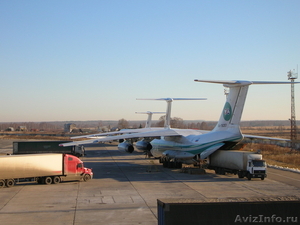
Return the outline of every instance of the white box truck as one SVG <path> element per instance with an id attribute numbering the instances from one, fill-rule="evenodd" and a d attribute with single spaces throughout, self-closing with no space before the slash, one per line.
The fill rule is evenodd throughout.
<path id="1" fill-rule="evenodd" d="M 67 154 L 60 154 L 58 153 L 50 154 L 44 153 L 46 154 L 36 154 L 14 155 L 10 155 L 0 156 L 0 188 L 5 186 L 10 187 L 16 183 L 25 182 L 31 181 L 36 182 L 43 184 L 56 184 L 62 181 L 82 180 L 86 181 L 93 178 L 93 174 L 92 170 L 84 167 L 83 163 L 80 159 L 75 156 Z"/>
<path id="2" fill-rule="evenodd" d="M 210 155 L 208 159 L 208 169 L 215 169 L 216 174 L 221 174 L 230 173 L 237 174 L 239 178 L 247 177 L 249 181 L 252 178 L 259 178 L 263 181 L 266 176 L 266 162 L 262 159 L 262 155 L 250 151 L 228 150 L 218 150 Z"/>

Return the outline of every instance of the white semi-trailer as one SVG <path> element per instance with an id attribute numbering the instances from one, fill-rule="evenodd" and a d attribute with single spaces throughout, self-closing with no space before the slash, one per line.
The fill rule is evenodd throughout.
<path id="1" fill-rule="evenodd" d="M 83 163 L 80 159 L 75 156 L 66 154 L 50 154 L 44 153 L 46 154 L 36 154 L 14 155 L 10 155 L 0 156 L 0 188 L 5 186 L 9 187 L 13 186 L 16 182 L 31 181 L 47 184 L 56 184 L 62 181 L 82 180 L 86 181 L 92 178 L 93 176 L 92 170 L 84 167 Z"/>
<path id="2" fill-rule="evenodd" d="M 263 181 L 266 176 L 266 162 L 262 159 L 262 155 L 250 151 L 228 150 L 219 150 L 209 156 L 208 167 L 210 169 L 214 169 L 217 174 L 221 174 L 230 173 L 237 174 L 239 178 L 247 177 L 249 181 L 252 178 L 259 178 Z"/>

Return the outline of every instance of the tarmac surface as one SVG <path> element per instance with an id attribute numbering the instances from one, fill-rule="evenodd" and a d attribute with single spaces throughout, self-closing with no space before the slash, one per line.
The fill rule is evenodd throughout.
<path id="1" fill-rule="evenodd" d="M 45 185 L 29 183 L 17 184 L 13 187 L 0 189 L 0 218 L 1 224 L 20 224 L 25 225 L 29 224 L 52 225 L 62 224 L 75 225 L 85 224 L 126 225 L 140 224 L 145 225 L 157 225 L 157 199 L 172 198 L 176 199 L 189 198 L 199 200 L 208 200 L 212 198 L 224 199 L 229 198 L 240 199 L 260 197 L 293 196 L 300 198 L 300 174 L 284 171 L 287 175 L 273 168 L 270 176 L 263 181 L 256 179 L 248 180 L 238 178 L 234 175 L 217 175 L 209 169 L 204 175 L 183 173 L 178 169 L 163 168 L 156 160 L 147 158 L 140 152 L 135 152 L 131 154 L 117 150 L 117 144 L 102 144 L 87 148 L 86 156 L 82 157 L 85 167 L 92 168 L 94 173 L 94 179 L 87 182 L 66 182 L 58 184 Z M 0 140 L 0 154 L 10 153 L 12 149 L 12 140 Z"/>

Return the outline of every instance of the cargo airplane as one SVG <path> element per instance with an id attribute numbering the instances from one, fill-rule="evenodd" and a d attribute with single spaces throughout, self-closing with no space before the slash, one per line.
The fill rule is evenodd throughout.
<path id="1" fill-rule="evenodd" d="M 170 128 L 171 113 L 172 103 L 173 101 L 200 100 L 207 100 L 207 98 L 151 98 L 141 99 L 136 100 L 147 100 L 166 101 L 167 103 L 166 116 L 165 120 L 164 127 L 151 127 L 152 117 L 153 114 L 162 114 L 165 112 L 135 112 L 137 113 L 148 114 L 148 118 L 146 124 L 144 128 L 134 129 L 122 129 L 118 131 L 102 133 L 80 136 L 71 137 L 71 139 L 84 138 L 98 139 L 97 142 L 103 142 L 107 141 L 105 137 L 113 135 L 128 134 L 145 132 L 154 131 Z M 135 138 L 123 138 L 119 136 L 115 136 L 115 138 L 108 141 L 115 140 L 119 140 L 120 144 L 118 146 L 118 150 L 125 150 L 126 152 L 133 153 L 134 149 L 133 143 Z M 136 142 L 136 148 L 143 151 L 149 151 L 152 147 L 150 143 L 154 137 L 143 137 L 142 140 Z"/>
<path id="2" fill-rule="evenodd" d="M 249 86 L 253 84 L 290 84 L 290 82 L 262 81 L 253 81 L 235 80 L 231 81 L 221 80 L 193 80 L 196 82 L 201 82 L 221 84 L 225 87 L 229 88 L 229 92 L 226 97 L 226 101 L 222 110 L 218 123 L 212 131 L 205 131 L 185 129 L 173 129 L 168 126 L 163 129 L 138 133 L 127 134 L 112 136 L 91 140 L 66 143 L 60 145 L 65 146 L 94 143 L 113 140 L 122 138 L 126 139 L 143 137 L 154 138 L 150 143 L 151 147 L 151 152 L 154 157 L 158 158 L 166 164 L 175 163 L 176 167 L 181 167 L 182 163 L 191 164 L 197 164 L 200 159 L 204 159 L 217 150 L 224 150 L 233 148 L 241 142 L 244 137 L 254 137 L 250 135 L 242 135 L 240 128 L 240 123 L 243 110 Z M 289 141 L 289 139 L 267 138 L 271 140 L 280 140 Z M 266 137 L 255 136 L 255 138 L 259 138 L 266 139 Z M 161 137 L 158 139 L 154 137 Z"/>

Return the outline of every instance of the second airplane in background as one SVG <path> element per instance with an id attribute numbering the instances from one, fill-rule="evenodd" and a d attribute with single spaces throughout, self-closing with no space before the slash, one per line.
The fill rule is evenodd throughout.
<path id="1" fill-rule="evenodd" d="M 134 129 L 122 129 L 118 131 L 102 133 L 80 136 L 72 137 L 72 139 L 82 138 L 97 139 L 96 143 L 97 142 L 103 142 L 108 141 L 115 140 L 119 140 L 120 144 L 118 145 L 118 149 L 131 153 L 134 151 L 133 143 L 136 138 L 135 137 L 131 138 L 127 138 L 121 135 L 147 132 L 154 131 L 159 131 L 165 129 L 170 129 L 171 115 L 172 102 L 175 101 L 198 100 L 207 100 L 207 98 L 145 98 L 136 100 L 145 100 L 166 101 L 167 103 L 166 116 L 165 120 L 164 127 L 151 127 L 152 117 L 153 114 L 162 114 L 165 112 L 151 112 L 149 111 L 142 114 L 148 114 L 148 118 L 146 124 L 144 128 Z M 152 146 L 150 142 L 155 138 L 159 138 L 159 135 L 153 137 L 143 136 L 139 136 L 139 138 L 144 138 L 141 140 L 136 142 L 136 148 L 143 151 L 147 151 L 151 150 Z M 109 136 L 109 140 L 107 140 L 108 136 Z M 114 139 L 110 139 L 112 137 Z M 76 143 L 78 142 L 73 142 Z"/>

